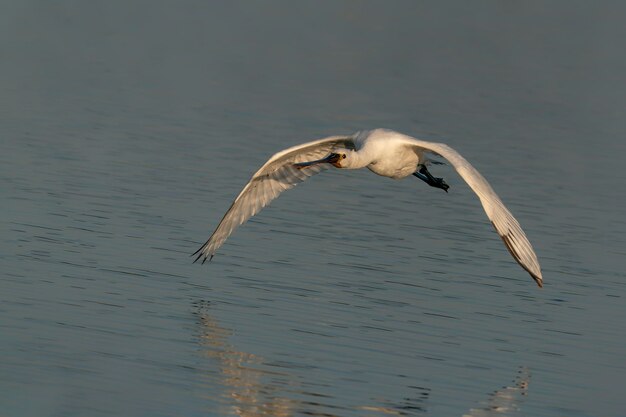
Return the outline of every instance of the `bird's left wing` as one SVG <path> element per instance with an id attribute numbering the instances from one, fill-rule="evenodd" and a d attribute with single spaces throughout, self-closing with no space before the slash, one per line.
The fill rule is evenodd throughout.
<path id="1" fill-rule="evenodd" d="M 405 139 L 408 146 L 419 152 L 429 152 L 438 154 L 449 161 L 470 187 L 478 196 L 485 211 L 492 224 L 513 257 L 531 276 L 539 286 L 543 287 L 543 280 L 540 265 L 532 246 L 518 222 L 501 200 L 484 177 L 463 157 L 456 151 L 446 144 L 423 141 L 406 136 Z"/>
<path id="2" fill-rule="evenodd" d="M 234 229 L 248 220 L 285 190 L 292 188 L 310 177 L 328 168 L 331 164 L 319 164 L 300 169 L 293 167 L 295 163 L 306 162 L 319 159 L 329 154 L 334 148 L 341 147 L 354 150 L 354 135 L 349 136 L 334 136 L 306 143 L 289 148 L 275 154 L 256 172 L 234 201 L 211 236 L 201 248 L 192 255 L 199 254 L 194 262 L 202 258 L 203 263 L 208 258 L 212 258 L 217 250 L 232 233 Z"/>

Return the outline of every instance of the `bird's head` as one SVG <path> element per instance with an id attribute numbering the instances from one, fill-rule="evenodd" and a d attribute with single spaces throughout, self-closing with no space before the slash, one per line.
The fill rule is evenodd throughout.
<path id="1" fill-rule="evenodd" d="M 346 149 L 337 149 L 327 157 L 327 161 L 337 168 L 343 168 L 347 167 L 349 163 L 349 159 L 350 151 Z"/>
<path id="2" fill-rule="evenodd" d="M 355 159 L 354 151 L 342 148 L 338 148 L 324 158 L 317 160 L 308 162 L 304 162 L 293 164 L 299 169 L 301 169 L 312 166 L 322 163 L 328 163 L 338 168 L 351 168 Z"/>

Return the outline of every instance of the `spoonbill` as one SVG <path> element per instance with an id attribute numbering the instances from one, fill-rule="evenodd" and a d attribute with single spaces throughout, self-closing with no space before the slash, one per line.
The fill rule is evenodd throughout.
<path id="1" fill-rule="evenodd" d="M 518 222 L 506 207 L 487 181 L 467 160 L 446 144 L 424 141 L 387 129 L 376 129 L 345 136 L 333 136 L 294 146 L 276 153 L 255 173 L 236 198 L 209 239 L 192 255 L 198 255 L 194 262 L 202 258 L 202 263 L 213 258 L 214 254 L 236 228 L 258 212 L 284 191 L 293 187 L 310 177 L 330 167 L 345 169 L 355 169 L 366 168 L 381 176 L 398 179 L 413 175 L 434 187 L 448 191 L 449 186 L 443 179 L 434 177 L 427 167 L 438 162 L 429 159 L 429 155 L 439 156 L 448 160 L 469 186 L 478 196 L 486 214 L 512 256 L 531 276 L 539 286 L 544 286 L 541 269 L 535 252 Z"/>

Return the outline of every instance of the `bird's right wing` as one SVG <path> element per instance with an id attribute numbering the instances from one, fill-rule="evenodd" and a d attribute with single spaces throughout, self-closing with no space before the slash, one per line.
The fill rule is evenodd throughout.
<path id="1" fill-rule="evenodd" d="M 539 263 L 533 248 L 515 217 L 509 211 L 484 177 L 463 157 L 456 151 L 446 144 L 423 141 L 406 136 L 407 145 L 421 151 L 436 153 L 449 161 L 470 187 L 478 196 L 485 211 L 492 224 L 513 257 L 531 276 L 539 286 L 543 287 L 543 279 Z"/>
<path id="2" fill-rule="evenodd" d="M 338 147 L 349 149 L 354 149 L 354 136 L 333 136 L 291 147 L 275 154 L 256 172 L 234 201 L 211 236 L 201 248 L 192 255 L 199 254 L 194 262 L 202 258 L 202 262 L 213 257 L 216 251 L 232 233 L 234 229 L 248 220 L 284 191 L 291 188 L 312 176 L 328 168 L 331 164 L 319 164 L 300 169 L 293 167 L 295 163 L 307 162 L 319 159 L 330 154 L 332 150 Z"/>

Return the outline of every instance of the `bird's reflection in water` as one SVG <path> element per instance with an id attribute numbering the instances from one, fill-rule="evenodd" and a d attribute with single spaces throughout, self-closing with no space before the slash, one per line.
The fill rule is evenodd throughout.
<path id="1" fill-rule="evenodd" d="M 492 417 L 496 416 L 501 417 L 518 415 L 521 403 L 527 395 L 530 377 L 530 374 L 527 368 L 523 367 L 519 371 L 517 377 L 511 386 L 506 386 L 492 393 L 481 408 L 471 409 L 468 414 L 464 414 L 463 417 Z"/>
<path id="2" fill-rule="evenodd" d="M 339 417 L 329 410 L 359 410 L 366 416 L 381 416 L 390 415 L 405 416 L 426 415 L 426 403 L 430 394 L 430 388 L 411 386 L 411 396 L 398 401 L 375 397 L 372 405 L 359 405 L 352 407 L 345 407 L 317 402 L 326 395 L 312 393 L 299 388 L 299 383 L 289 374 L 264 370 L 264 358 L 252 354 L 236 350 L 228 341 L 232 331 L 221 327 L 209 313 L 209 302 L 201 301 L 196 304 L 200 343 L 204 356 L 219 361 L 219 374 L 215 376 L 222 388 L 227 410 L 219 410 L 224 414 L 230 414 L 245 417 L 284 417 L 299 415 Z M 529 374 L 527 368 L 521 368 L 513 386 L 503 388 L 492 393 L 482 408 L 472 409 L 462 417 L 512 416 L 519 408 L 520 401 L 527 393 Z M 286 393 L 294 396 L 315 397 L 317 401 L 300 400 L 293 398 L 287 398 Z"/>
<path id="3" fill-rule="evenodd" d="M 371 416 L 398 415 L 403 416 L 422 415 L 425 411 L 424 404 L 429 394 L 429 388 L 411 387 L 415 398 L 406 398 L 396 404 L 389 400 L 377 398 L 372 406 L 344 406 L 321 402 L 333 400 L 329 396 L 304 390 L 294 376 L 284 373 L 268 371 L 264 369 L 264 359 L 254 354 L 238 351 L 227 341 L 232 332 L 219 326 L 217 322 L 209 313 L 209 302 L 201 301 L 196 304 L 197 318 L 200 329 L 199 335 L 203 356 L 219 361 L 219 375 L 209 375 L 210 379 L 217 378 L 218 383 L 224 387 L 223 395 L 226 405 L 224 410 L 219 410 L 223 414 L 230 414 L 247 417 L 273 416 L 280 417 L 299 415 L 337 417 L 344 413 L 342 410 L 355 410 L 367 411 L 362 415 Z M 290 394 L 294 397 L 302 397 L 302 399 L 286 398 Z"/>
<path id="4" fill-rule="evenodd" d="M 200 341 L 204 355 L 219 360 L 219 383 L 225 388 L 224 395 L 228 397 L 227 403 L 229 403 L 227 413 L 245 417 L 273 416 L 280 417 L 292 416 L 295 404 L 292 400 L 276 395 L 276 387 L 264 383 L 264 378 L 272 374 L 257 367 L 263 359 L 253 354 L 237 351 L 227 341 L 232 332 L 219 326 L 212 316 L 208 314 L 208 302 L 202 301 L 197 303 L 197 315 L 200 326 Z M 285 376 L 281 374 L 273 374 L 276 375 Z"/>

